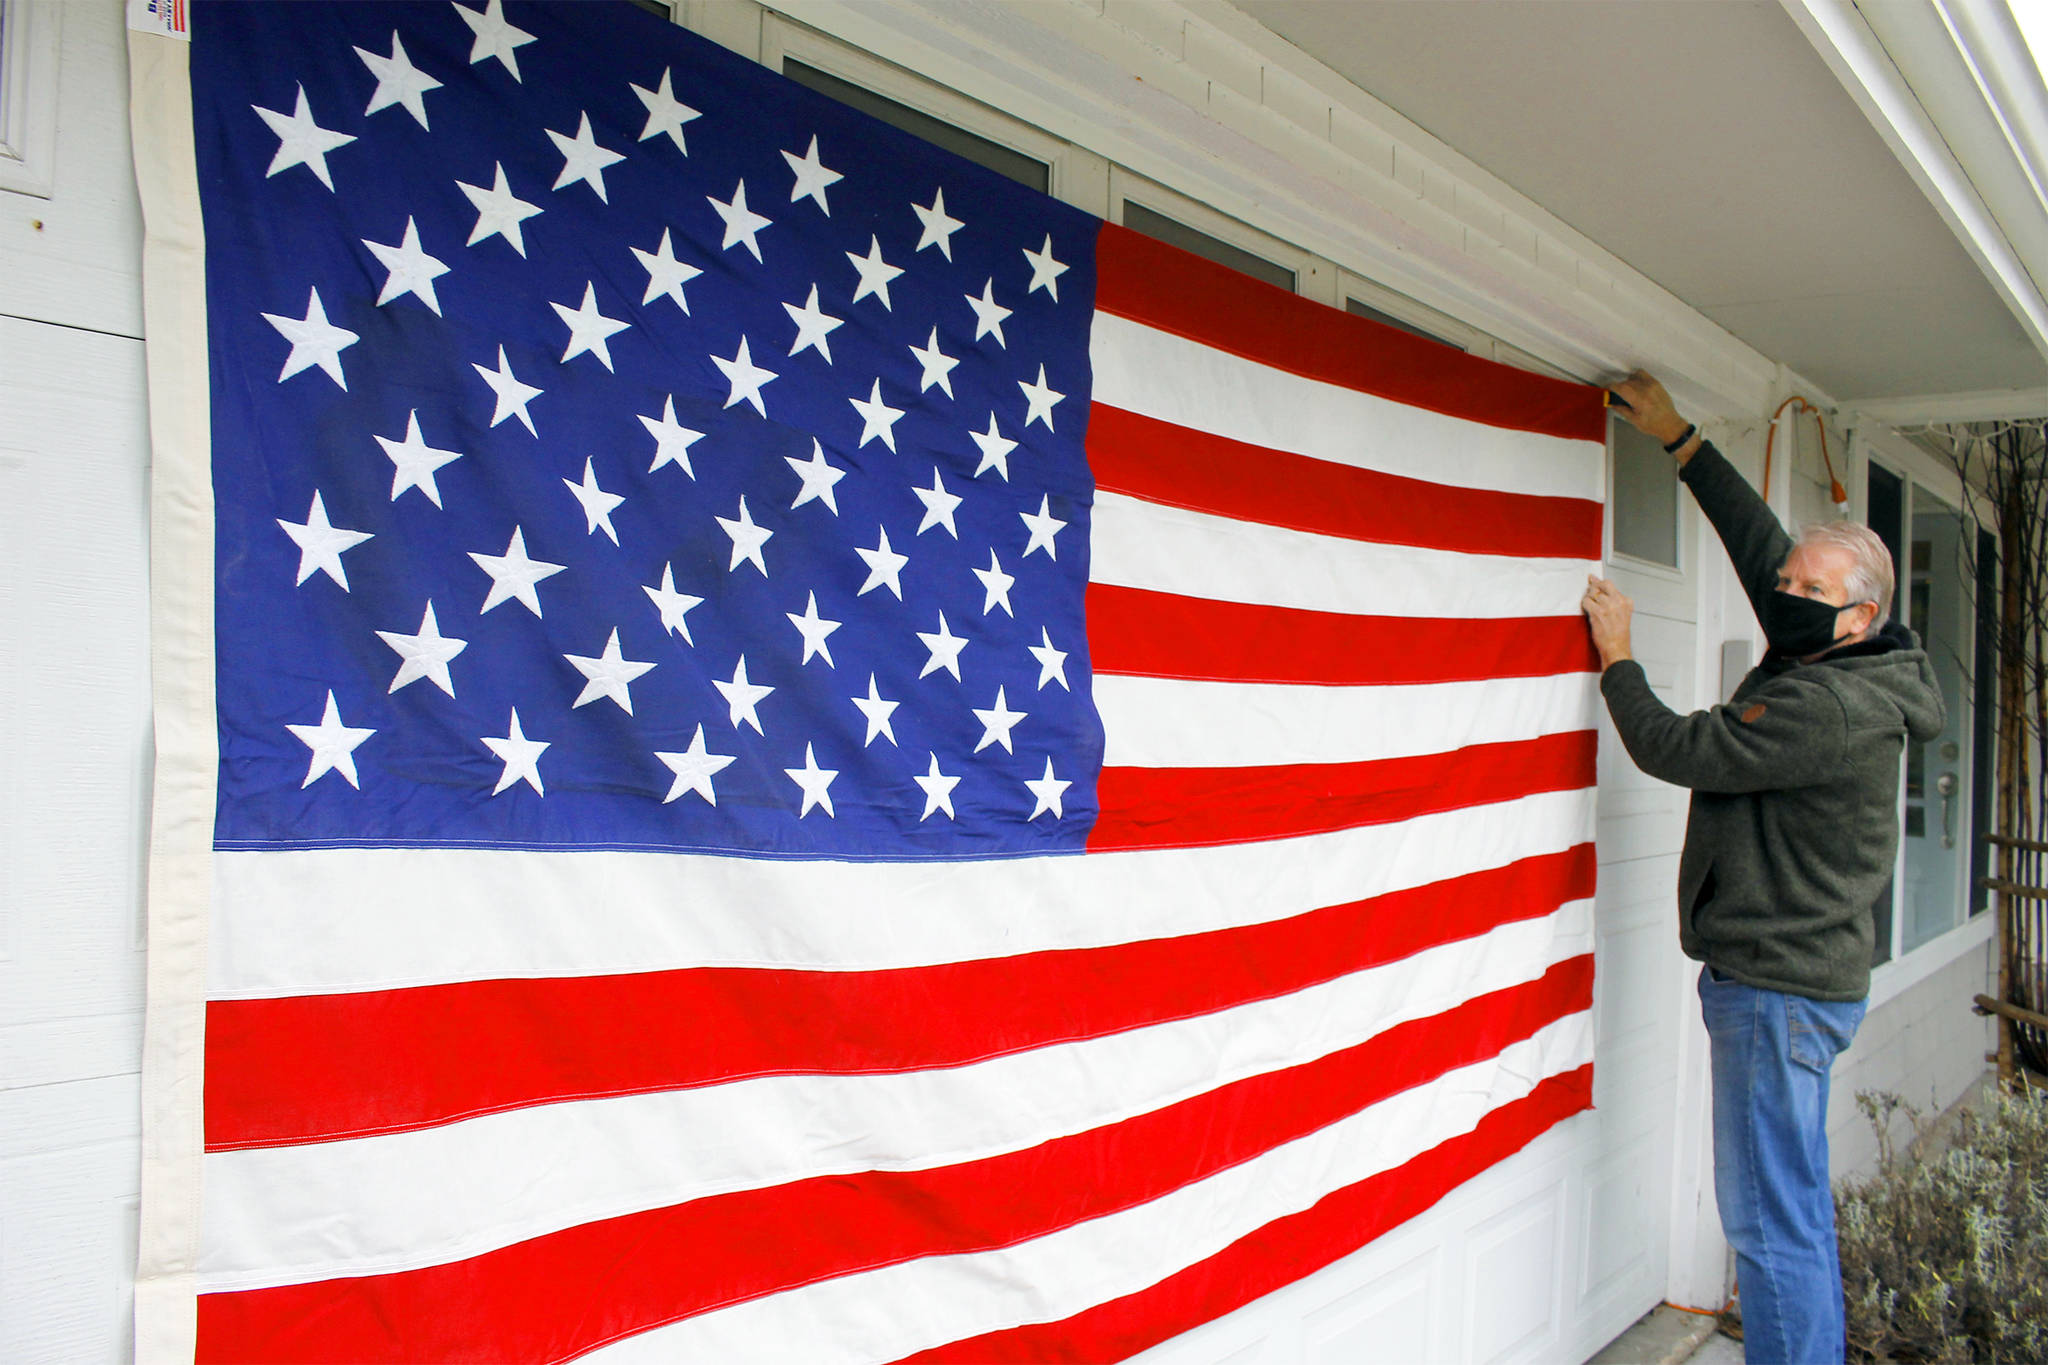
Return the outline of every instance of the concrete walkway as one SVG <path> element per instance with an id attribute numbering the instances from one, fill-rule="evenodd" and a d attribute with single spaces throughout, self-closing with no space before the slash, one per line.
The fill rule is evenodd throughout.
<path id="1" fill-rule="evenodd" d="M 1718 1332 L 1716 1317 L 1660 1305 L 1587 1361 L 1587 1365 L 1731 1365 L 1743 1365 L 1743 1349 L 1740 1343 Z"/>

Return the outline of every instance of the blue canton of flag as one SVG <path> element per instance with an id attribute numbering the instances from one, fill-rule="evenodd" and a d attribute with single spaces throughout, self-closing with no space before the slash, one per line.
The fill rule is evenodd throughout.
<path id="1" fill-rule="evenodd" d="M 1082 629 L 1092 487 L 1084 456 L 1095 221 L 620 5 L 604 21 L 490 4 L 204 8 L 191 69 L 205 219 L 218 534 L 219 847 L 398 845 L 703 849 L 788 856 L 929 857 L 1079 850 L 1093 818 L 1102 747 Z M 702 50 L 686 73 L 664 58 L 680 41 Z"/>

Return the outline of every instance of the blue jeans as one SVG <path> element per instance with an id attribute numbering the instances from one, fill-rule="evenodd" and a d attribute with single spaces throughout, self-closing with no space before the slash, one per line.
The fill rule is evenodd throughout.
<path id="1" fill-rule="evenodd" d="M 1697 985 L 1710 1042 L 1715 1189 L 1724 1230 L 1737 1257 L 1746 1362 L 1758 1365 L 1839 1365 L 1844 1356 L 1844 1315 L 1825 1127 L 1831 1063 L 1849 1044 L 1865 1012 L 1865 1002 L 1824 1002 L 1746 985 L 1706 968 Z"/>

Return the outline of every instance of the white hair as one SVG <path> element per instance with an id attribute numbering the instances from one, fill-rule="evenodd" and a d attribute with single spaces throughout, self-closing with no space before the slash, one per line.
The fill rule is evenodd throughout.
<path id="1" fill-rule="evenodd" d="M 1876 615 L 1865 635 L 1873 635 L 1889 617 L 1895 585 L 1895 573 L 1891 553 L 1881 538 L 1867 526 L 1847 521 L 1830 521 L 1807 525 L 1802 532 L 1798 544 L 1839 548 L 1849 553 L 1851 562 L 1843 583 L 1850 603 L 1873 602 L 1877 607 Z"/>

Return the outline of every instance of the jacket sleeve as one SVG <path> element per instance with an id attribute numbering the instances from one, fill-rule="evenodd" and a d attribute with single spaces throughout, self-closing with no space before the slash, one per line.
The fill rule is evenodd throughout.
<path id="1" fill-rule="evenodd" d="M 1704 442 L 1679 474 L 1716 530 L 1756 611 L 1760 611 L 1765 594 L 1776 591 L 1777 573 L 1794 544 L 1766 503 L 1711 443 Z"/>
<path id="2" fill-rule="evenodd" d="M 1839 700 L 1826 688 L 1789 683 L 1766 687 L 1736 703 L 1680 716 L 1655 696 L 1639 663 L 1625 659 L 1607 668 L 1600 685 L 1619 735 L 1634 762 L 1649 775 L 1690 789 L 1725 794 L 1814 786 L 1838 775 L 1847 759 L 1847 719 Z"/>

